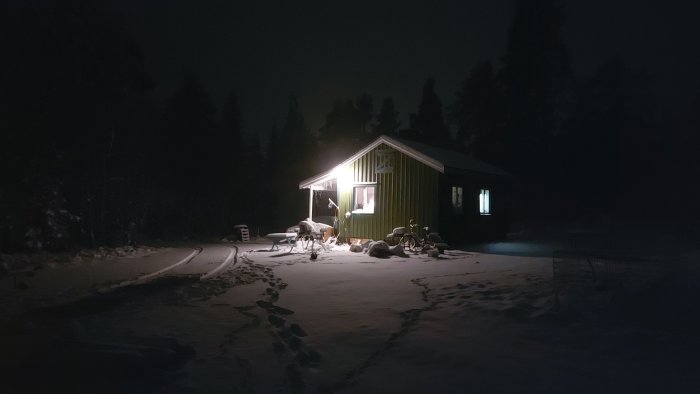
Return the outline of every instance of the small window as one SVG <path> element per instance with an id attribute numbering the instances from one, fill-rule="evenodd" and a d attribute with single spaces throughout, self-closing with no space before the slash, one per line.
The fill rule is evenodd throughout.
<path id="1" fill-rule="evenodd" d="M 461 214 L 463 211 L 463 188 L 458 186 L 452 186 L 452 201 L 453 213 L 457 214 Z"/>
<path id="2" fill-rule="evenodd" d="M 374 213 L 375 205 L 375 186 L 355 186 L 353 192 L 353 213 L 368 214 Z"/>
<path id="3" fill-rule="evenodd" d="M 482 189 L 480 190 L 479 199 L 479 204 L 480 214 L 483 215 L 489 215 L 491 214 L 490 209 L 490 194 L 488 189 Z"/>

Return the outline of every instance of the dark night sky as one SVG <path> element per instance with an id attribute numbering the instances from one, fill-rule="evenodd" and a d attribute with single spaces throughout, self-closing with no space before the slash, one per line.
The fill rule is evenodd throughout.
<path id="1" fill-rule="evenodd" d="M 271 1 L 147 1 L 125 0 L 118 5 L 128 29 L 140 42 L 161 98 L 168 98 L 180 83 L 183 70 L 187 67 L 196 69 L 218 109 L 230 88 L 235 88 L 240 98 L 246 131 L 265 134 L 276 120 L 278 126 L 283 120 L 289 92 L 297 93 L 311 130 L 317 130 L 335 98 L 350 99 L 365 91 L 373 96 L 376 111 L 384 97 L 393 96 L 404 126 L 408 126 L 408 113 L 416 110 L 423 82 L 429 77 L 436 77 L 438 93 L 446 105 L 451 103 L 460 82 L 477 62 L 489 60 L 498 66 L 505 49 L 507 33 L 515 0 L 438 0 L 385 2 Z M 590 0 L 586 1 L 563 0 L 562 4 L 566 15 L 563 37 L 571 52 L 574 69 L 578 75 L 586 75 L 603 61 L 617 54 L 629 64 L 652 73 L 659 82 L 662 99 L 679 109 L 697 92 L 699 84 L 696 70 L 700 68 L 700 59 L 695 41 L 698 37 L 697 6 L 674 1 L 656 2 Z"/>

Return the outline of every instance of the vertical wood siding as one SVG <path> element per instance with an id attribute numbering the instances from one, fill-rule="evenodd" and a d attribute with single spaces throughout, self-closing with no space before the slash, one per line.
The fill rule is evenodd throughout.
<path id="1" fill-rule="evenodd" d="M 349 165 L 346 170 L 348 174 L 352 174 L 352 182 L 338 183 L 339 204 L 341 218 L 347 212 L 351 212 L 353 186 L 367 182 L 376 183 L 375 214 L 353 214 L 347 224 L 348 232 L 347 236 L 358 238 L 383 239 L 394 227 L 407 226 L 411 217 L 423 226 L 427 225 L 437 230 L 438 222 L 438 188 L 439 172 L 412 158 L 392 149 L 394 154 L 393 172 L 375 174 L 376 154 L 377 149 L 391 149 L 382 143 L 378 148 L 361 157 Z"/>

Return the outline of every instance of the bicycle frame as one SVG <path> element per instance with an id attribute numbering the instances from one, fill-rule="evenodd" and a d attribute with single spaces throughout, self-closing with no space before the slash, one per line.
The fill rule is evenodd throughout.
<path id="1" fill-rule="evenodd" d="M 409 224 L 409 231 L 400 238 L 399 244 L 403 246 L 404 249 L 408 249 L 414 253 L 418 253 L 422 250 L 424 246 L 430 243 L 428 236 L 429 231 L 427 227 L 422 229 L 419 224 L 414 222 L 413 219 L 410 219 Z"/>

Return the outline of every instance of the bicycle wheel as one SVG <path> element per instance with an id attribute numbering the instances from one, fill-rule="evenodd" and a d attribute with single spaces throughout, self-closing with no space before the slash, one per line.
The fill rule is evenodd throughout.
<path id="1" fill-rule="evenodd" d="M 406 235 L 402 235 L 398 243 L 398 245 L 401 245 L 405 250 L 408 246 L 408 238 Z"/>
<path id="2" fill-rule="evenodd" d="M 416 254 L 418 249 L 419 243 L 416 237 L 415 236 L 411 236 L 408 241 L 408 249 Z"/>
<path id="3" fill-rule="evenodd" d="M 410 243 L 411 237 L 407 234 L 402 236 L 399 242 L 399 246 L 400 244 L 404 250 L 410 249 Z"/>

